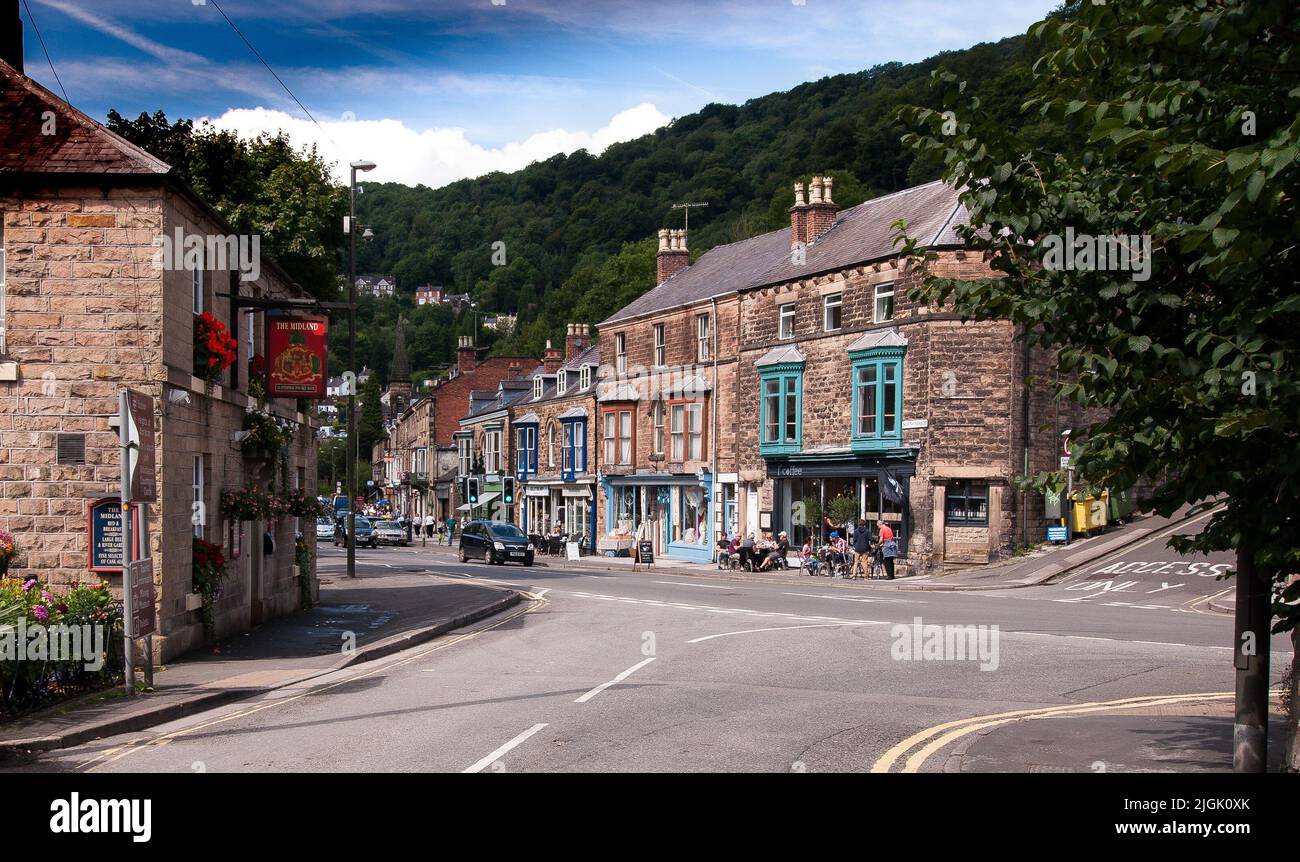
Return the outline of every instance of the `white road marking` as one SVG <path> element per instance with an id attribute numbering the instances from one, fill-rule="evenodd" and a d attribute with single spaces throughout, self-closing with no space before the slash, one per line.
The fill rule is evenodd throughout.
<path id="1" fill-rule="evenodd" d="M 756 633 L 824 627 L 839 627 L 847 625 L 885 625 L 889 623 L 876 621 L 844 621 L 846 622 L 829 623 L 795 626 L 773 627 L 736 631 L 721 633 L 697 638 L 687 641 L 688 644 L 694 644 L 714 639 L 752 633 Z"/>
<path id="2" fill-rule="evenodd" d="M 656 657 L 652 656 L 623 671 L 610 681 L 601 684 L 575 700 L 574 703 L 583 703 L 587 702 L 606 689 L 624 680 L 636 671 L 654 661 Z"/>
<path id="3" fill-rule="evenodd" d="M 464 770 L 463 773 L 477 773 L 496 762 L 503 756 L 541 730 L 548 726 L 546 723 L 539 723 L 528 729 Z"/>
<path id="4" fill-rule="evenodd" d="M 652 582 L 658 584 L 681 586 L 704 588 L 721 589 L 723 590 L 734 589 L 734 586 L 722 585 L 702 584 L 678 582 L 654 581 Z"/>
<path id="5" fill-rule="evenodd" d="M 536 598 L 540 598 L 544 597 L 546 593 L 550 591 L 551 588 L 543 588 L 532 593 Z"/>
<path id="6" fill-rule="evenodd" d="M 922 600 L 862 597 L 842 596 L 818 594 L 792 593 L 788 592 L 782 595 L 805 597 L 810 597 L 823 599 L 849 601 L 870 603 L 875 602 L 898 603 L 928 603 Z"/>

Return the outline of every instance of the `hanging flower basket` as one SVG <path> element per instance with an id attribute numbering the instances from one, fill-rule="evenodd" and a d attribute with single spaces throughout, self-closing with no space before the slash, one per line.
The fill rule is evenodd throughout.
<path id="1" fill-rule="evenodd" d="M 226 325 L 208 311 L 194 317 L 194 375 L 209 383 L 216 382 L 224 371 L 236 361 L 238 344 L 230 335 Z"/>
<path id="2" fill-rule="evenodd" d="M 278 495 L 251 486 L 237 491 L 227 490 L 222 492 L 220 503 L 220 512 L 224 518 L 237 521 L 274 521 L 288 514 L 284 500 Z"/>

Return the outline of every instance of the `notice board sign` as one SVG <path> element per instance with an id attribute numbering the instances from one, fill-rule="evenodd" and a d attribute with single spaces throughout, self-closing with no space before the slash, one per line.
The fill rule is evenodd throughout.
<path id="1" fill-rule="evenodd" d="M 1068 542 L 1068 537 L 1067 528 L 1064 526 L 1049 526 L 1047 529 L 1047 540 L 1050 542 Z"/>
<path id="2" fill-rule="evenodd" d="M 325 316 L 268 312 L 266 318 L 267 395 L 271 397 L 292 398 L 323 398 L 326 393 L 326 368 L 328 320 Z"/>
<path id="3" fill-rule="evenodd" d="M 134 561 L 130 564 L 131 600 L 131 637 L 139 638 L 154 634 L 156 630 L 156 597 L 152 557 Z"/>
<path id="4" fill-rule="evenodd" d="M 580 546 L 578 542 L 568 542 L 566 545 L 566 560 L 571 561 L 578 561 L 580 558 Z"/>
<path id="5" fill-rule="evenodd" d="M 104 498 L 91 503 L 88 508 L 87 525 L 88 547 L 88 569 L 93 572 L 120 574 L 123 568 L 124 532 L 122 503 L 116 498 Z M 133 531 L 135 538 L 133 557 L 137 558 L 141 556 L 139 519 L 133 519 Z"/>
<path id="6" fill-rule="evenodd" d="M 648 566 L 654 566 L 654 548 L 652 540 L 638 541 L 635 551 L 634 566 L 634 570 L 643 565 Z"/>

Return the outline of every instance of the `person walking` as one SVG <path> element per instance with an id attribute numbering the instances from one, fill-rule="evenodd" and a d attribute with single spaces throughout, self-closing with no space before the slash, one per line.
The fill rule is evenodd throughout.
<path id="1" fill-rule="evenodd" d="M 895 579 L 895 558 L 898 552 L 897 543 L 893 532 L 889 525 L 882 520 L 879 525 L 879 537 L 886 573 L 885 579 Z"/>
<path id="2" fill-rule="evenodd" d="M 852 547 L 855 554 L 851 571 L 851 579 L 869 579 L 871 575 L 871 566 L 872 556 L 871 552 L 872 538 L 864 519 L 858 519 L 855 524 L 852 536 Z"/>
<path id="3" fill-rule="evenodd" d="M 456 523 L 453 515 L 448 515 L 446 524 L 447 528 L 447 540 L 448 546 L 452 546 L 455 531 Z"/>

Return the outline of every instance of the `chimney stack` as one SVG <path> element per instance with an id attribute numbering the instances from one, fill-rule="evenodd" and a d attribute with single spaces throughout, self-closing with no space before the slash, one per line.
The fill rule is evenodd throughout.
<path id="1" fill-rule="evenodd" d="M 543 356 L 543 364 L 546 374 L 550 375 L 555 374 L 563 363 L 563 356 L 560 350 L 552 346 L 552 342 L 548 339 L 545 348 Z"/>
<path id="2" fill-rule="evenodd" d="M 805 227 L 807 211 L 807 204 L 804 197 L 804 185 L 800 182 L 794 182 L 795 203 L 789 210 L 791 217 L 791 230 L 790 245 L 792 250 L 805 243 L 806 231 Z"/>
<path id="3" fill-rule="evenodd" d="M 589 325 L 585 324 L 572 323 L 567 326 L 565 349 L 565 361 L 574 360 L 581 352 L 589 347 L 591 342 Z"/>
<path id="4" fill-rule="evenodd" d="M 0 0 L 0 58 L 21 74 L 24 74 L 23 47 L 23 25 L 19 12 L 19 0 Z"/>
<path id="5" fill-rule="evenodd" d="M 658 232 L 659 242 L 659 247 L 656 260 L 657 268 L 657 284 L 661 284 L 669 278 L 689 265 L 689 254 L 687 248 L 686 231 L 682 229 L 662 229 Z"/>
<path id="6" fill-rule="evenodd" d="M 813 177 L 810 186 L 812 190 L 805 215 L 805 225 L 804 242 L 810 244 L 814 242 L 834 225 L 839 207 L 833 202 L 832 195 L 833 178 L 827 177 Z"/>
<path id="7" fill-rule="evenodd" d="M 457 352 L 457 366 L 459 373 L 467 373 L 477 367 L 477 355 L 472 336 L 459 336 Z"/>

